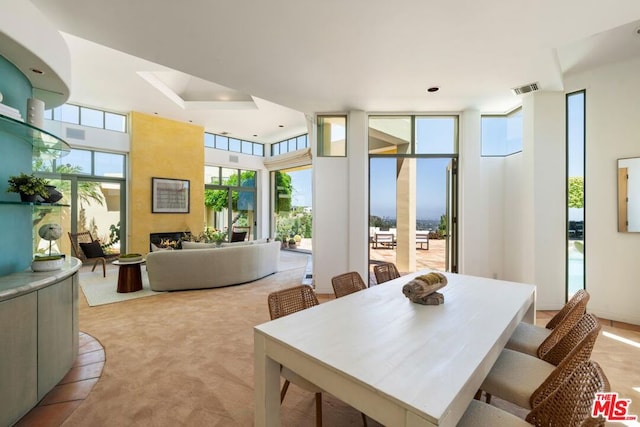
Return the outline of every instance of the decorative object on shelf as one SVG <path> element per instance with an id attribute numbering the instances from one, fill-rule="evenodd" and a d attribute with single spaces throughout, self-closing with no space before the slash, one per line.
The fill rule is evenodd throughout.
<path id="1" fill-rule="evenodd" d="M 49 251 L 48 255 L 52 257 L 51 250 L 52 246 L 52 242 L 61 238 L 63 229 L 59 224 L 53 223 L 49 223 L 41 226 L 38 231 L 38 235 L 43 239 L 49 241 Z"/>
<path id="2" fill-rule="evenodd" d="M 436 272 L 432 272 L 427 274 L 416 277 L 403 286 L 402 291 L 405 296 L 415 303 L 426 305 L 438 305 L 444 303 L 444 295 L 436 291 L 447 285 L 447 279 L 444 274 Z"/>
<path id="3" fill-rule="evenodd" d="M 27 101 L 27 123 L 28 123 L 41 129 L 44 125 L 44 110 L 45 104 L 42 100 L 34 98 L 29 98 Z"/>
<path id="4" fill-rule="evenodd" d="M 65 257 L 64 254 L 51 254 L 52 242 L 61 238 L 63 229 L 59 224 L 53 223 L 49 223 L 41 226 L 38 231 L 38 235 L 43 239 L 49 241 L 49 251 L 47 256 L 37 256 L 33 259 L 31 267 L 34 272 L 51 271 L 60 269 L 63 265 Z"/>
<path id="5" fill-rule="evenodd" d="M 57 190 L 56 191 L 56 186 L 47 184 L 48 185 L 45 185 L 47 192 L 48 196 L 46 197 L 42 197 L 43 201 L 43 202 L 48 203 L 53 203 L 51 204 L 58 202 L 63 196 L 63 194 Z"/>
<path id="6" fill-rule="evenodd" d="M 138 253 L 128 253 L 126 254 L 121 254 L 117 260 L 121 263 L 133 263 L 142 261 L 143 259 L 142 255 Z"/>
<path id="7" fill-rule="evenodd" d="M 50 255 L 52 256 L 36 257 L 34 258 L 31 264 L 32 271 L 36 272 L 40 272 L 53 271 L 61 269 L 63 265 L 65 260 L 64 255 Z"/>
<path id="8" fill-rule="evenodd" d="M 33 174 L 29 175 L 22 173 L 18 176 L 11 176 L 8 181 L 9 185 L 8 192 L 12 192 L 19 193 L 22 201 L 25 202 L 35 202 L 38 196 L 44 198 L 49 196 L 46 186 L 48 183 L 47 179 L 37 177 Z"/>

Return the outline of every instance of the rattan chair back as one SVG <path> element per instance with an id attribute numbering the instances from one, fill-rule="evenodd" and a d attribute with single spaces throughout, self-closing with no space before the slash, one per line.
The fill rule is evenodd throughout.
<path id="1" fill-rule="evenodd" d="M 559 365 L 568 354 L 592 332 L 600 330 L 600 325 L 598 319 L 594 316 L 590 314 L 583 314 L 578 322 L 554 345 L 542 352 L 540 347 L 538 350 L 538 357 L 543 360 L 554 365 Z"/>
<path id="2" fill-rule="evenodd" d="M 551 334 L 541 343 L 537 350 L 538 357 L 544 359 L 544 356 L 550 352 L 558 343 L 582 318 L 586 311 L 586 307 L 590 297 L 586 291 L 580 289 L 574 296 L 562 309 L 563 315 L 559 322 L 554 322 Z"/>
<path id="3" fill-rule="evenodd" d="M 546 328 L 552 330 L 556 328 L 563 320 L 569 313 L 576 311 L 576 306 L 583 307 L 584 311 L 580 315 L 580 316 L 586 312 L 586 307 L 589 300 L 590 296 L 586 290 L 582 289 L 577 291 L 569 301 L 562 307 L 560 311 L 553 316 L 551 320 L 545 325 Z"/>
<path id="4" fill-rule="evenodd" d="M 537 404 L 527 416 L 525 420 L 535 426 L 552 426 L 575 427 L 586 425 L 604 425 L 604 420 L 591 418 L 591 410 L 596 393 L 609 391 L 609 383 L 601 368 L 596 362 L 588 360 L 577 364 L 573 370 L 557 388 L 543 400 Z"/>
<path id="5" fill-rule="evenodd" d="M 581 363 L 590 359 L 594 345 L 601 329 L 600 325 L 597 318 L 591 314 L 585 314 L 580 322 L 565 337 L 567 346 L 575 342 L 572 349 L 568 353 L 561 361 L 554 370 L 532 394 L 530 398 L 530 404 L 533 409 L 536 406 L 557 388 L 561 384 L 562 384 L 575 368 Z"/>
<path id="6" fill-rule="evenodd" d="M 312 288 L 307 285 L 301 285 L 273 292 L 268 295 L 268 303 L 271 320 L 279 318 L 308 308 L 319 304 L 318 300 Z"/>
<path id="7" fill-rule="evenodd" d="M 337 298 L 359 291 L 366 289 L 366 285 L 361 277 L 358 272 L 353 271 L 336 276 L 332 278 L 332 284 L 334 291 L 335 297 Z"/>
<path id="8" fill-rule="evenodd" d="M 387 262 L 389 263 L 384 263 L 375 265 L 373 269 L 377 284 L 380 284 L 391 280 L 400 277 L 398 270 L 394 263 Z"/>

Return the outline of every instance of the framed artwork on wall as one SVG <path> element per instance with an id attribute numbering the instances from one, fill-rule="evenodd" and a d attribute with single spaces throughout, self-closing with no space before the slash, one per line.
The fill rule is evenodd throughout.
<path id="1" fill-rule="evenodd" d="M 189 213 L 190 205 L 190 181 L 186 180 L 152 177 L 152 213 Z"/>

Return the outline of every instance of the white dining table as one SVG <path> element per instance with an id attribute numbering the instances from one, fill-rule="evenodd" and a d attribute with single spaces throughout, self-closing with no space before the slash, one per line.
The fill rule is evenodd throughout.
<path id="1" fill-rule="evenodd" d="M 535 322 L 535 285 L 447 273 L 448 285 L 439 290 L 445 297 L 442 305 L 422 305 L 411 302 L 402 292 L 403 285 L 426 270 L 410 274 L 254 327 L 255 426 L 280 426 L 280 364 L 287 367 L 334 396 L 386 426 L 455 426 L 520 321 Z"/>

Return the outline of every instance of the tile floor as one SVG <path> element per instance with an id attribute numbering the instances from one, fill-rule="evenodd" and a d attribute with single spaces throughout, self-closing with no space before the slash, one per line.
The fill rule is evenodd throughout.
<path id="1" fill-rule="evenodd" d="M 60 426 L 66 419 L 82 402 L 88 395 L 101 376 L 105 360 L 104 348 L 96 339 L 86 333 L 80 332 L 79 337 L 79 347 L 78 356 L 72 368 L 56 387 L 51 390 L 38 404 L 14 426 L 21 427 L 49 427 Z"/>

